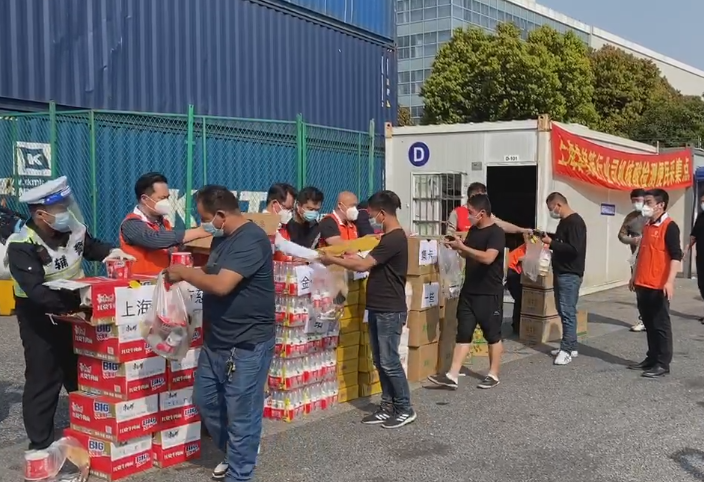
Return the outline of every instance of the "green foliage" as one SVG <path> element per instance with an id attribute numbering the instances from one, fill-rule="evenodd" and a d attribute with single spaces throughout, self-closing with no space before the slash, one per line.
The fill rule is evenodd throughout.
<path id="1" fill-rule="evenodd" d="M 701 97 L 680 95 L 679 93 L 671 94 L 662 95 L 649 105 L 638 119 L 630 128 L 629 137 L 635 140 L 652 144 L 658 144 L 662 147 L 679 147 L 690 144 L 699 148 L 704 137 L 704 102 Z"/>
<path id="2" fill-rule="evenodd" d="M 398 109 L 397 118 L 397 125 L 401 127 L 406 126 L 413 126 L 414 124 L 409 107 L 401 107 L 401 105 Z"/>
<path id="3" fill-rule="evenodd" d="M 629 131 L 653 101 L 657 98 L 656 94 L 664 88 L 659 70 L 652 61 L 638 58 L 620 49 L 610 46 L 605 46 L 591 54 L 590 58 L 594 77 L 594 104 L 600 115 L 601 119 L 597 127 L 601 131 L 621 136 L 627 136 Z"/>

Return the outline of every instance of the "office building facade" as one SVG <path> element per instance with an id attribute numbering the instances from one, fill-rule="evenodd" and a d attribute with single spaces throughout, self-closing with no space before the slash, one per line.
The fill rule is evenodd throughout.
<path id="1" fill-rule="evenodd" d="M 675 88 L 689 95 L 702 95 L 704 91 L 704 72 L 596 28 L 575 20 L 529 0 L 397 0 L 396 9 L 398 61 L 398 98 L 399 106 L 409 107 L 413 120 L 418 122 L 422 116 L 423 106 L 420 90 L 425 80 L 430 74 L 433 60 L 439 48 L 450 40 L 453 29 L 474 26 L 493 32 L 499 23 L 512 22 L 520 28 L 524 37 L 531 31 L 543 25 L 548 25 L 563 33 L 571 31 L 592 47 L 599 48 L 604 45 L 614 45 L 635 55 L 653 60 Z"/>

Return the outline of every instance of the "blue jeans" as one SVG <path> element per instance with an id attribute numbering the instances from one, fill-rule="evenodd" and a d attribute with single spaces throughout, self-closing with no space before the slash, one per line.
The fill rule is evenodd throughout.
<path id="1" fill-rule="evenodd" d="M 399 347 L 403 328 L 406 322 L 407 312 L 384 312 L 368 311 L 368 324 L 373 361 L 379 373 L 380 383 L 382 390 L 381 406 L 385 409 L 398 412 L 410 409 L 410 391 L 406 375 L 400 360 Z"/>
<path id="2" fill-rule="evenodd" d="M 244 348 L 213 351 L 206 346 L 201 349 L 194 384 L 194 399 L 206 428 L 217 446 L 226 456 L 228 468 L 225 480 L 229 482 L 252 480 L 261 436 L 265 389 L 271 362 L 274 354 L 275 338 L 271 340 Z M 228 374 L 228 362 L 234 363 L 234 370 Z"/>
<path id="3" fill-rule="evenodd" d="M 560 349 L 569 353 L 576 350 L 578 342 L 577 333 L 577 306 L 579 295 L 579 291 L 583 278 L 575 274 L 555 274 L 554 279 L 554 292 L 556 307 L 562 323 L 562 337 Z"/>

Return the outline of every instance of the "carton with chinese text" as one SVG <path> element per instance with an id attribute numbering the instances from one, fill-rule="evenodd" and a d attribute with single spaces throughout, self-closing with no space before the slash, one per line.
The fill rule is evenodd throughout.
<path id="1" fill-rule="evenodd" d="M 161 468 L 165 468 L 191 460 L 199 458 L 201 453 L 201 422 L 195 422 L 193 423 L 159 431 L 154 436 L 152 448 L 154 465 Z"/>
<path id="2" fill-rule="evenodd" d="M 69 416 L 72 429 L 116 443 L 120 443 L 154 433 L 158 428 L 158 412 L 159 406 L 158 395 L 153 395 L 139 399 L 128 401 L 121 401 L 113 398 L 79 392 L 69 393 Z"/>
<path id="3" fill-rule="evenodd" d="M 73 341 L 74 353 L 113 362 L 121 363 L 156 356 L 139 332 L 138 322 L 131 323 L 100 325 L 94 326 L 84 323 L 74 323 L 73 328 Z"/>
<path id="4" fill-rule="evenodd" d="M 108 396 L 122 400 L 131 400 L 167 391 L 166 378 L 166 359 L 159 357 L 154 357 L 122 363 L 111 362 L 84 356 L 78 356 L 78 381 L 79 389 L 85 392 Z"/>
<path id="5" fill-rule="evenodd" d="M 192 387 L 194 382 L 194 374 L 198 363 L 198 359 L 200 355 L 200 348 L 194 348 L 189 350 L 184 358 L 179 361 L 173 361 L 171 360 L 167 362 L 167 384 L 168 390 L 174 391 L 184 388 Z"/>
<path id="6" fill-rule="evenodd" d="M 118 444 L 68 428 L 64 430 L 64 436 L 74 437 L 89 453 L 90 459 L 90 473 L 95 476 L 112 482 L 141 473 L 153 467 L 152 456 L 152 437 L 148 435 L 130 440 L 122 444 Z"/>
<path id="7" fill-rule="evenodd" d="M 161 393 L 159 396 L 159 430 L 164 430 L 200 421 L 200 416 L 193 402 L 193 388 L 183 388 L 183 389 Z"/>

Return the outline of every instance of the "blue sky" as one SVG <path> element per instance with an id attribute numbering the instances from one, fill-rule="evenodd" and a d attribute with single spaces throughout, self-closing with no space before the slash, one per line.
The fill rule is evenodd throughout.
<path id="1" fill-rule="evenodd" d="M 624 38 L 700 69 L 704 70 L 704 29 L 701 24 L 704 14 L 704 0 L 538 0 L 538 3 L 583 22 Z"/>

